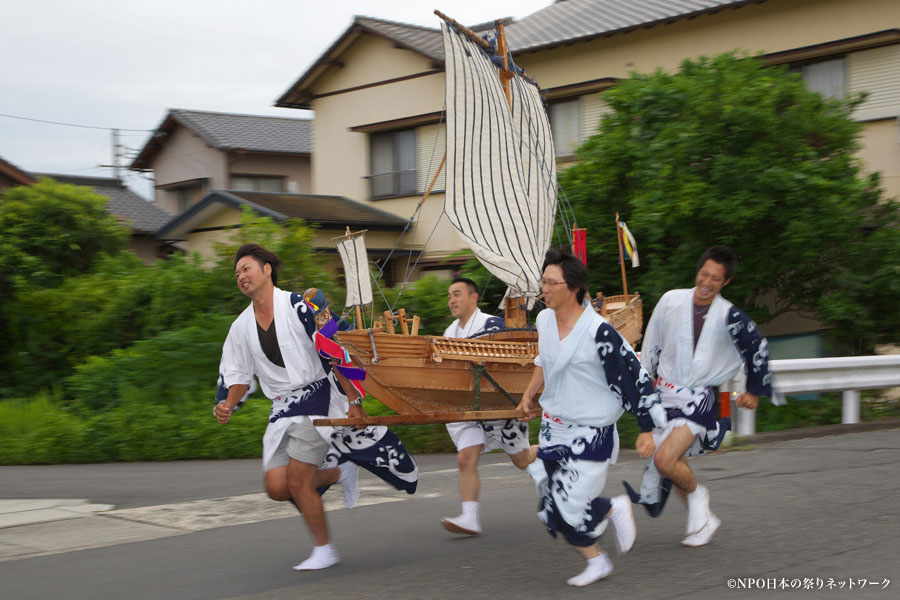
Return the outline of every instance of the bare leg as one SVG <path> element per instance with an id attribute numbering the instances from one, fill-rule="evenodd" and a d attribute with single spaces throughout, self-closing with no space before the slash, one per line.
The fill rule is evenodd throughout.
<path id="1" fill-rule="evenodd" d="M 535 460 L 537 447 L 533 446 L 528 449 L 519 452 L 515 454 L 510 454 L 509 456 L 513 464 L 520 469 L 525 469 Z M 534 451 L 531 451 L 533 447 Z"/>
<path id="2" fill-rule="evenodd" d="M 279 467 L 270 470 L 265 473 L 264 480 L 264 488 L 269 498 L 278 501 L 289 501 L 293 499 L 288 488 L 287 479 L 288 467 Z M 315 489 L 325 486 L 335 484 L 339 478 L 340 472 L 336 467 L 331 469 L 317 470 L 313 484 Z"/>
<path id="3" fill-rule="evenodd" d="M 317 469 L 316 465 L 301 462 L 292 458 L 287 468 L 287 484 L 291 497 L 297 505 L 302 513 L 305 521 L 316 546 L 321 546 L 327 544 L 329 540 L 328 531 L 324 508 L 320 497 L 316 490 L 315 482 Z"/>
<path id="4" fill-rule="evenodd" d="M 599 547 L 596 543 L 590 546 L 580 547 L 582 546 L 575 546 L 576 550 L 586 559 L 584 560 L 590 560 L 590 559 L 600 555 L 601 553 Z"/>
<path id="5" fill-rule="evenodd" d="M 480 482 L 477 468 L 483 445 L 465 447 L 458 452 L 459 484 L 460 497 L 463 502 L 473 502 L 478 500 L 480 488 Z"/>
<path id="6" fill-rule="evenodd" d="M 480 482 L 477 467 L 483 445 L 465 447 L 457 453 L 457 459 L 459 471 L 458 481 L 462 507 L 462 512 L 458 517 L 441 519 L 441 523 L 444 528 L 452 533 L 467 535 L 478 535 L 481 531 L 478 499 L 480 488 Z"/>
<path id="7" fill-rule="evenodd" d="M 697 488 L 697 481 L 684 456 L 696 437 L 687 426 L 674 429 L 671 433 L 661 444 L 654 457 L 654 462 L 659 472 L 672 481 L 676 488 L 685 493 L 691 493 Z"/>

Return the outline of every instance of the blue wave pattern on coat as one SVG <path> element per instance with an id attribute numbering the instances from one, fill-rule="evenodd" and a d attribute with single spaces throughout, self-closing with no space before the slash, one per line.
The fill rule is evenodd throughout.
<path id="1" fill-rule="evenodd" d="M 417 464 L 400 439 L 387 426 L 370 426 L 360 430 L 349 427 L 337 427 L 332 435 L 330 449 L 326 457 L 323 468 L 335 467 L 349 460 L 380 478 L 396 489 L 412 494 L 416 491 L 418 479 L 418 469 Z"/>

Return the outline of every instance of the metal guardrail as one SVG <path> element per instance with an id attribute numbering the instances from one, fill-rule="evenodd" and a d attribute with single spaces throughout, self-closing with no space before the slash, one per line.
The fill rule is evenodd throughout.
<path id="1" fill-rule="evenodd" d="M 774 404 L 782 404 L 784 394 L 842 391 L 843 397 L 842 424 L 859 423 L 859 390 L 888 388 L 900 385 L 900 355 L 878 355 L 828 358 L 772 360 L 769 364 L 773 377 Z M 737 408 L 733 413 L 736 418 L 736 434 L 749 435 L 755 433 L 755 410 Z M 722 391 L 730 392 L 734 400 L 744 389 L 744 378 L 742 374 L 722 387 Z"/>

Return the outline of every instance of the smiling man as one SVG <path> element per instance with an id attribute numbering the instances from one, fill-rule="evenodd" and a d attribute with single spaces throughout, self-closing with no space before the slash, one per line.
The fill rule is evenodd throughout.
<path id="1" fill-rule="evenodd" d="M 293 568 L 304 571 L 324 569 L 340 562 L 338 552 L 331 542 L 323 505 L 317 490 L 339 482 L 344 488 L 346 505 L 350 509 L 359 498 L 358 468 L 354 462 L 345 462 L 337 468 L 321 468 L 331 447 L 332 428 L 318 428 L 312 423 L 315 417 L 365 416 L 360 398 L 348 380 L 318 354 L 314 341 L 316 327 L 313 307 L 299 295 L 276 288 L 281 262 L 277 255 L 255 244 L 245 244 L 235 255 L 235 276 L 238 287 L 252 302 L 234 322 L 223 347 L 218 398 L 213 414 L 224 425 L 247 396 L 255 374 L 273 406 L 263 441 L 264 486 L 269 497 L 278 501 L 292 501 L 302 513 L 314 545 L 311 556 Z"/>
<path id="2" fill-rule="evenodd" d="M 685 458 L 717 448 L 730 424 L 728 420 L 719 421 L 716 387 L 731 381 L 743 363 L 747 374 L 747 391 L 737 399 L 738 406 L 755 409 L 760 395 L 771 396 L 771 378 L 768 368 L 767 340 L 760 336 L 755 323 L 742 311 L 723 298 L 719 293 L 733 278 L 737 263 L 735 253 L 726 246 L 712 246 L 699 259 L 694 289 L 678 289 L 667 292 L 655 307 L 643 339 L 641 360 L 654 379 L 668 418 L 668 426 L 638 435 L 638 450 L 656 447 L 656 453 L 648 460 L 639 495 L 626 484 L 633 501 L 645 505 L 652 516 L 660 515 L 672 484 L 687 502 L 688 514 L 684 546 L 701 546 L 709 543 L 721 522 L 709 509 L 709 490 L 698 483 Z"/>

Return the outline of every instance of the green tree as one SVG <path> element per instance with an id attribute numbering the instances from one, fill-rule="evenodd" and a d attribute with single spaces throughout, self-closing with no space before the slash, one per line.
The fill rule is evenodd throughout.
<path id="1" fill-rule="evenodd" d="M 781 67 L 766 67 L 760 60 L 730 54 L 684 61 L 677 73 L 634 74 L 604 95 L 612 111 L 603 118 L 599 131 L 578 150 L 579 163 L 560 174 L 560 184 L 577 212 L 579 226 L 588 228 L 589 265 L 593 287 L 610 295 L 621 289 L 614 219 L 616 211 L 628 223 L 640 246 L 641 267 L 629 271 L 629 288 L 643 293 L 649 310 L 667 289 L 692 286 L 697 259 L 706 247 L 720 242 L 734 247 L 741 260 L 737 276 L 725 294 L 761 323 L 796 308 L 830 326 L 832 339 L 854 352 L 869 352 L 876 343 L 896 342 L 900 321 L 891 307 L 900 291 L 900 242 L 897 204 L 892 200 L 882 200 L 877 174 L 865 175 L 856 156 L 861 125 L 849 117 L 863 97 L 829 101 L 806 88 L 800 77 Z"/>
<path id="2" fill-rule="evenodd" d="M 99 253 L 115 253 L 124 247 L 129 234 L 129 228 L 105 210 L 108 199 L 85 187 L 59 183 L 43 178 L 35 185 L 14 187 L 0 195 L 0 229 L 3 233 L 0 243 L 0 296 L 11 292 L 16 281 L 27 280 L 33 287 L 54 287 L 67 277 L 76 275 L 90 269 Z"/>

